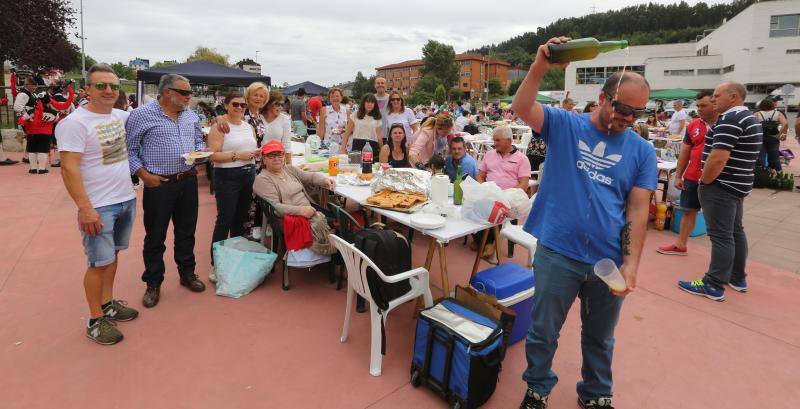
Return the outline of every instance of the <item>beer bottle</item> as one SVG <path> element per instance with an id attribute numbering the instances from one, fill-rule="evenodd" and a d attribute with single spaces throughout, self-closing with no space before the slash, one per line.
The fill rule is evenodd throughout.
<path id="1" fill-rule="evenodd" d="M 601 42 L 594 38 L 583 38 L 569 41 L 565 43 L 557 44 L 548 44 L 550 54 L 549 63 L 560 64 L 582 60 L 589 60 L 595 58 L 600 52 L 607 52 L 628 47 L 628 43 L 626 40 L 614 41 L 603 41 Z"/>
<path id="2" fill-rule="evenodd" d="M 463 178 L 462 169 L 461 165 L 457 165 L 456 177 L 454 181 L 454 192 L 453 197 L 455 205 L 461 205 L 463 201 L 463 191 L 461 186 L 461 182 Z"/>

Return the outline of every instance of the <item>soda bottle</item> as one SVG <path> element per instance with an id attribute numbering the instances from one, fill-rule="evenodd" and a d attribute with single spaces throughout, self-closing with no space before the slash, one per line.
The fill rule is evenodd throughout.
<path id="1" fill-rule="evenodd" d="M 373 151 L 371 147 L 371 144 L 367 142 L 362 150 L 361 156 L 362 168 L 362 173 L 367 174 L 372 173 L 373 155 Z"/>
<path id="2" fill-rule="evenodd" d="M 462 174 L 462 169 L 461 165 L 457 165 L 456 176 L 454 183 L 453 196 L 453 200 L 455 205 L 461 205 L 463 201 L 463 191 L 461 187 L 461 183 L 463 175 Z"/>
<path id="3" fill-rule="evenodd" d="M 600 52 L 607 52 L 628 47 L 628 43 L 626 40 L 614 41 L 599 41 L 592 37 L 572 40 L 565 43 L 557 44 L 548 44 L 550 55 L 549 59 L 550 63 L 565 63 L 582 60 L 589 60 L 595 58 Z"/>
<path id="4" fill-rule="evenodd" d="M 667 206 L 662 202 L 657 205 L 654 223 L 656 230 L 664 230 Z"/>

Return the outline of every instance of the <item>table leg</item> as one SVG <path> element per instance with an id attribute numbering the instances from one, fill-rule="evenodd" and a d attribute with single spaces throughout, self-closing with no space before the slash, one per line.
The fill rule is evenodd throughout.
<path id="1" fill-rule="evenodd" d="M 443 288 L 444 294 L 444 299 L 450 296 L 449 278 L 448 275 L 446 261 L 446 244 L 439 243 L 438 247 L 440 266 L 440 270 Z"/>
<path id="2" fill-rule="evenodd" d="M 431 237 L 426 257 L 425 265 L 424 266 L 429 273 L 430 278 L 430 271 L 433 259 L 433 254 L 437 247 L 437 240 Z M 415 319 L 418 314 L 420 310 L 424 307 L 424 301 L 422 296 L 417 298 L 416 305 L 414 309 L 413 316 Z"/>
<path id="3" fill-rule="evenodd" d="M 494 234 L 495 240 L 495 253 L 497 258 L 498 264 L 499 265 L 503 262 L 501 261 L 500 242 L 500 231 L 499 226 L 494 226 L 492 229 Z"/>
<path id="4" fill-rule="evenodd" d="M 470 281 L 477 271 L 480 263 L 481 257 L 483 253 L 486 243 L 490 229 L 486 228 L 483 232 L 480 245 L 476 255 L 472 271 L 470 277 Z M 499 235 L 495 240 L 499 239 Z"/>

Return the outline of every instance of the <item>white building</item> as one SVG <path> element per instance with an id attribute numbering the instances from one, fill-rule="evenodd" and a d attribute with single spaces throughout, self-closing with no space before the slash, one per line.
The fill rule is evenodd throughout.
<path id="1" fill-rule="evenodd" d="M 261 65 L 249 58 L 245 58 L 234 65 L 236 67 L 240 69 L 248 72 L 257 74 L 261 74 Z"/>
<path id="2" fill-rule="evenodd" d="M 694 42 L 658 45 L 633 46 L 628 49 L 605 53 L 592 60 L 571 63 L 565 71 L 565 89 L 570 91 L 570 97 L 580 102 L 597 100 L 603 82 L 608 76 L 626 66 L 628 70 L 641 73 L 647 78 L 652 90 L 683 88 L 698 90 L 712 90 L 722 82 L 732 80 L 746 85 L 748 92 L 746 102 L 754 103 L 766 97 L 769 93 L 787 83 L 795 85 L 798 89 L 794 94 L 800 94 L 800 0 L 779 0 L 755 3 L 716 29 Z M 797 96 L 789 96 L 790 104 L 799 104 Z"/>
<path id="3" fill-rule="evenodd" d="M 138 71 L 139 70 L 146 70 L 150 68 L 150 63 L 149 59 L 143 59 L 141 58 L 137 57 L 134 59 L 129 61 L 129 67 L 134 69 Z"/>

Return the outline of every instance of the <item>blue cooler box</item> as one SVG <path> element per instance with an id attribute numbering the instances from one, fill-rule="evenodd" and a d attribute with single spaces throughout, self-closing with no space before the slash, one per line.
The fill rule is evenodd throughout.
<path id="1" fill-rule="evenodd" d="M 509 346 L 525 338 L 530 325 L 533 302 L 532 298 L 535 288 L 534 274 L 532 270 L 512 262 L 508 262 L 501 265 L 484 270 L 475 274 L 470 283 L 471 287 L 483 293 L 495 296 L 500 304 L 509 307 L 515 311 L 516 317 L 511 335 L 509 339 Z"/>
<path id="2" fill-rule="evenodd" d="M 701 236 L 706 234 L 706 225 L 703 213 L 701 209 L 697 214 L 695 227 L 689 235 L 690 237 L 694 237 Z M 684 212 L 682 208 L 676 207 L 673 209 L 673 213 L 671 223 L 671 228 L 674 233 L 679 233 L 681 220 Z"/>

